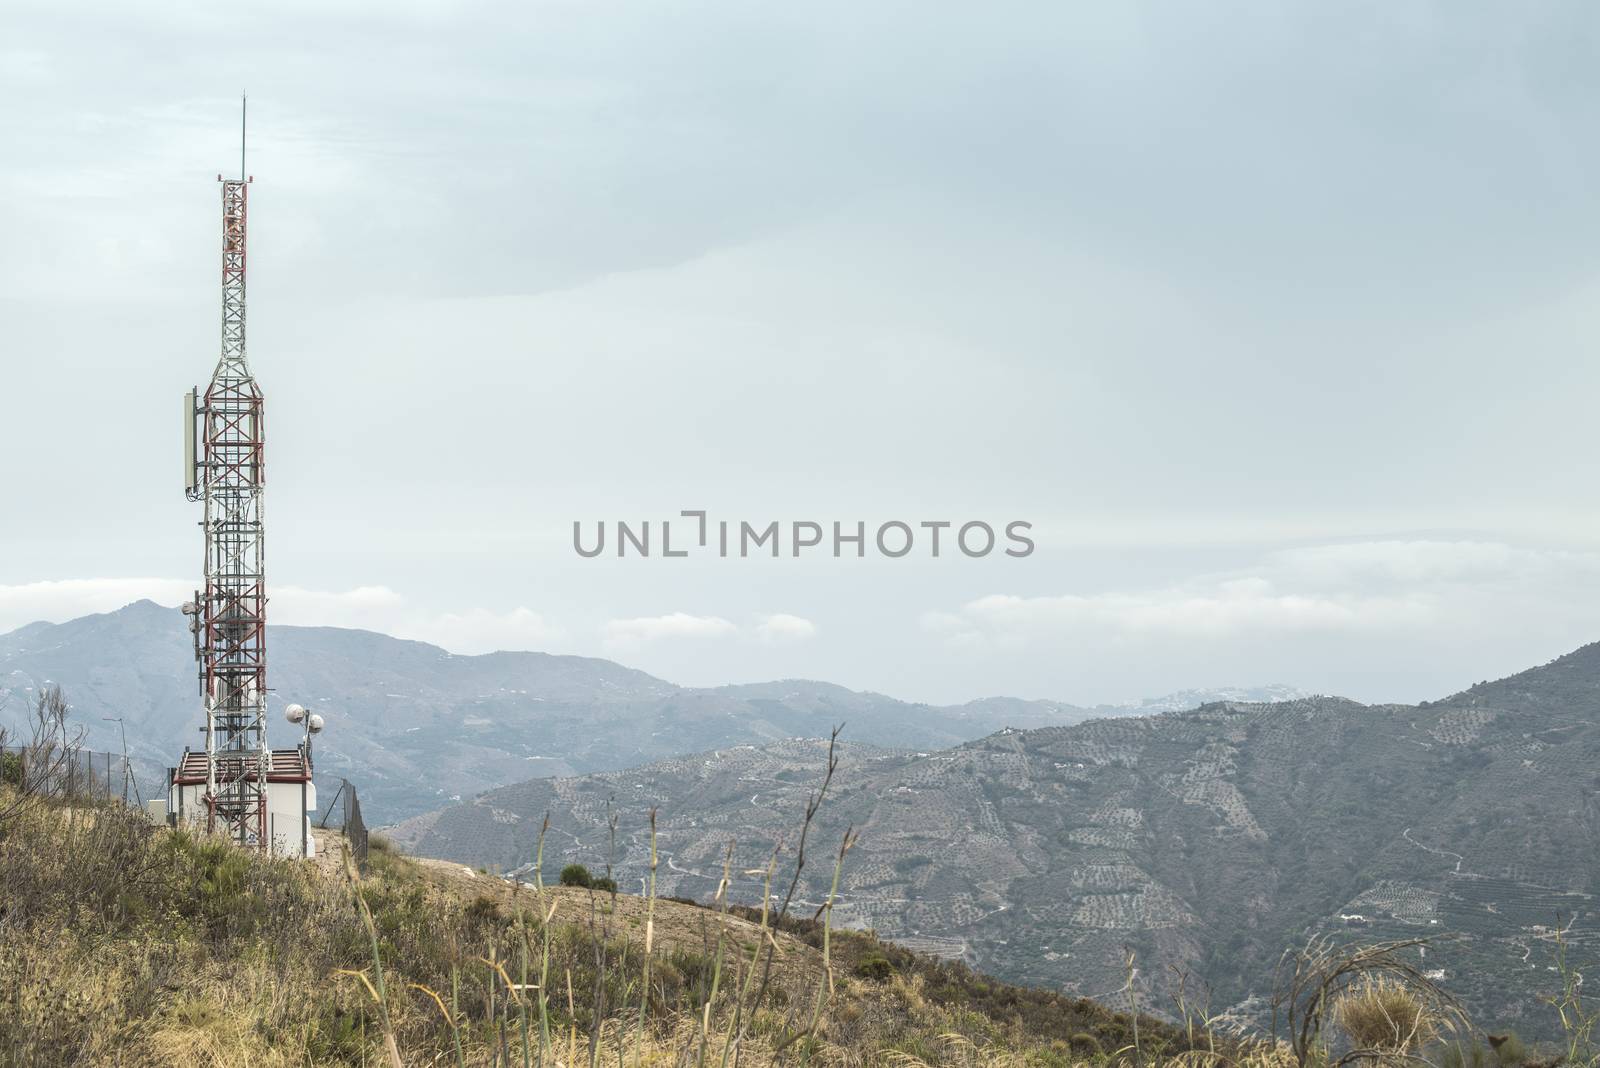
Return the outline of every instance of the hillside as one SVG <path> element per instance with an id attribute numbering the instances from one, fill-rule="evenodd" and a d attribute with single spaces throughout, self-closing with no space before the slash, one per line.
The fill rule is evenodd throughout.
<path id="1" fill-rule="evenodd" d="M 1532 670 L 1422 706 L 1366 706 L 1330 697 L 1269 704 L 1220 703 L 1189 711 L 997 734 L 936 753 L 850 751 L 820 823 L 827 841 L 852 826 L 863 835 L 844 881 L 839 921 L 967 962 L 1013 981 L 1097 997 L 1120 988 L 1125 946 L 1137 952 L 1145 997 L 1154 998 L 1179 968 L 1209 983 L 1216 1005 L 1259 1022 L 1279 954 L 1317 930 L 1345 937 L 1427 936 L 1441 939 L 1417 962 L 1473 1007 L 1535 1035 L 1553 1031 L 1551 931 L 1560 915 L 1577 960 L 1600 966 L 1600 644 Z M 549 812 L 562 856 L 591 861 L 607 853 L 607 801 L 621 814 L 617 866 L 624 880 L 637 879 L 643 858 L 642 811 L 660 805 L 666 892 L 705 895 L 729 840 L 738 842 L 736 868 L 755 866 L 803 803 L 824 759 L 820 743 L 793 742 L 664 761 L 625 772 L 519 783 L 401 824 L 394 835 L 415 851 L 509 869 L 528 861 L 542 813 Z M 805 885 L 811 902 L 825 890 L 819 874 Z"/>
<path id="2" fill-rule="evenodd" d="M 587 1063 L 592 1040 L 606 1063 L 679 1064 L 708 1047 L 719 1064 L 727 1040 L 741 1034 L 738 1063 L 765 1068 L 786 1048 L 790 1063 L 942 1065 L 1067 1065 L 1137 1044 L 1148 1064 L 1207 1038 L 1075 999 L 1007 986 L 959 966 L 913 954 L 868 935 L 833 932 L 811 918 L 764 922 L 761 914 L 565 887 L 514 884 L 444 862 L 408 859 L 379 844 L 359 878 L 338 858 L 339 840 L 323 837 L 324 862 L 269 861 L 228 844 L 152 827 L 136 810 L 45 806 L 17 813 L 0 785 L 0 865 L 8 873 L 0 929 L 0 1065 L 236 1066 Z"/>
<path id="3" fill-rule="evenodd" d="M 705 689 L 683 688 L 607 660 L 529 652 L 458 656 L 431 645 L 359 630 L 274 626 L 268 632 L 276 730 L 276 710 L 294 700 L 324 715 L 329 726 L 318 745 L 318 776 L 358 779 L 365 809 L 373 820 L 398 820 L 492 787 L 531 778 L 620 769 L 688 752 L 823 734 L 836 722 L 848 720 L 856 743 L 932 750 L 981 737 L 1003 727 L 1033 727 L 1080 721 L 1092 714 L 1125 714 L 1138 708 L 1088 710 L 1052 702 L 997 698 L 956 706 L 929 706 L 803 679 Z M 0 726 L 19 726 L 29 693 L 50 680 L 63 686 L 94 749 L 120 752 L 120 734 L 103 716 L 124 716 L 130 753 L 157 770 L 171 764 L 186 745 L 198 745 L 201 720 L 187 620 L 177 611 L 145 601 L 61 624 L 36 623 L 0 636 Z"/>

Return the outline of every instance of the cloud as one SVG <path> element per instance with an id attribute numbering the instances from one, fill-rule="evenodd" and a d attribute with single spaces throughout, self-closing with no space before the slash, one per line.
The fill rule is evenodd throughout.
<path id="1" fill-rule="evenodd" d="M 37 621 L 58 622 L 85 615 L 113 611 L 137 600 L 148 599 L 174 606 L 192 597 L 195 583 L 185 580 L 135 577 L 131 578 L 96 578 L 41 581 L 16 585 L 0 585 L 0 633 Z"/>
<path id="2" fill-rule="evenodd" d="M 505 650 L 540 649 L 561 638 L 563 630 L 523 605 L 503 612 L 476 608 L 463 612 L 438 611 L 411 602 L 403 594 L 384 586 L 364 586 L 345 591 L 315 590 L 282 585 L 271 590 L 267 615 L 272 623 L 302 626 L 325 626 L 370 630 L 408 639 L 429 642 L 456 653 L 469 654 Z M 177 605 L 193 597 L 194 583 L 185 580 L 149 578 L 59 580 L 0 587 L 0 634 L 34 621 L 62 622 L 92 613 L 113 611 L 142 598 L 168 605 Z"/>
<path id="3" fill-rule="evenodd" d="M 469 655 L 504 650 L 545 650 L 566 640 L 566 629 L 526 605 L 504 610 L 475 608 L 459 611 L 440 610 L 416 603 L 391 587 L 373 584 L 336 592 L 286 585 L 271 589 L 268 617 L 273 624 L 361 629 L 434 644 L 457 654 Z M 113 611 L 143 598 L 173 607 L 193 597 L 192 581 L 157 578 L 108 578 L 47 581 L 18 585 L 0 585 L 0 634 L 35 621 L 63 622 L 89 614 Z M 653 642 L 671 639 L 735 638 L 774 646 L 800 643 L 816 635 L 816 625 L 807 619 L 784 612 L 760 616 L 750 625 L 739 625 L 721 617 L 676 612 L 659 616 L 613 619 L 602 627 L 603 645 L 616 649 L 635 649 Z"/>
<path id="4" fill-rule="evenodd" d="M 313 590 L 290 586 L 269 589 L 269 619 L 275 623 L 306 626 L 328 626 L 382 630 L 392 626 L 410 609 L 402 595 L 386 586 L 365 586 L 342 592 Z"/>
<path id="5" fill-rule="evenodd" d="M 754 640 L 769 645 L 791 644 L 807 640 L 815 635 L 817 628 L 810 620 L 790 614 L 778 613 L 758 617 L 759 621 L 749 626 L 742 626 L 718 616 L 698 616 L 681 612 L 657 616 L 610 620 L 603 628 L 604 643 L 611 648 L 632 648 L 663 639 L 728 639 Z"/>
<path id="6" fill-rule="evenodd" d="M 1383 635 L 1486 620 L 1511 608 L 1506 597 L 1554 603 L 1553 592 L 1600 581 L 1600 555 L 1516 548 L 1502 543 L 1388 540 L 1301 547 L 1272 553 L 1245 570 L 1203 575 L 1157 589 L 1046 596 L 986 595 L 954 610 L 932 610 L 921 615 L 920 627 L 952 647 L 1021 646 L 1070 634 L 1126 641 L 1156 638 L 1212 640 L 1314 633 Z"/>
<path id="7" fill-rule="evenodd" d="M 1220 583 L 1211 588 L 1181 587 L 1135 593 L 1111 593 L 1088 596 L 1023 597 L 994 594 L 968 603 L 959 614 L 937 613 L 925 620 L 926 629 L 962 636 L 968 628 L 999 636 L 1016 636 L 1047 629 L 1099 629 L 1127 635 L 1158 633 L 1195 637 L 1228 637 L 1248 632 L 1363 629 L 1423 626 L 1433 621 L 1433 608 L 1424 597 L 1321 596 L 1278 591 L 1265 579 L 1241 579 Z"/>
<path id="8" fill-rule="evenodd" d="M 457 653 L 480 653 L 507 650 L 540 650 L 563 637 L 563 630 L 532 609 L 520 606 L 504 611 L 477 608 L 464 611 L 434 611 L 410 604 L 404 596 L 385 586 L 367 586 L 341 592 L 316 591 L 284 586 L 272 594 L 272 617 L 275 622 L 298 625 L 336 626 L 377 631 L 401 638 L 428 642 Z"/>
<path id="9" fill-rule="evenodd" d="M 756 626 L 755 633 L 760 640 L 769 644 L 783 644 L 807 640 L 815 635 L 817 628 L 810 620 L 789 614 L 778 613 L 764 617 L 761 623 Z"/>
<path id="10" fill-rule="evenodd" d="M 562 628 L 546 620 L 544 616 L 525 607 L 518 607 L 507 612 L 495 612 L 477 609 L 462 613 L 444 613 L 424 619 L 415 626 L 404 623 L 392 632 L 395 636 L 427 641 L 457 652 L 484 652 L 504 650 L 541 650 L 563 638 L 565 633 Z"/>
<path id="11" fill-rule="evenodd" d="M 607 645 L 620 646 L 632 646 L 663 639 L 723 637 L 736 634 L 739 628 L 724 618 L 709 616 L 696 616 L 681 612 L 658 616 L 610 620 L 604 626 L 604 638 Z"/>

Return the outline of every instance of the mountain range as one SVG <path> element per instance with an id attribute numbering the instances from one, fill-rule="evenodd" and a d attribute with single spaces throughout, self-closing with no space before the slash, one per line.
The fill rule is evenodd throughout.
<path id="1" fill-rule="evenodd" d="M 356 781 L 368 821 L 396 821 L 519 779 L 620 769 L 690 752 L 826 734 L 834 723 L 849 722 L 854 741 L 933 750 L 982 737 L 1005 727 L 1038 727 L 1143 711 L 1143 706 L 1083 708 L 1057 702 L 993 698 L 952 706 L 918 704 L 805 679 L 701 689 L 682 687 L 603 659 L 524 652 L 460 656 L 431 645 L 366 631 L 273 625 L 268 630 L 270 677 L 275 690 L 268 739 L 288 745 L 295 732 L 278 717 L 283 705 L 296 701 L 323 715 L 328 727 L 315 743 L 319 778 Z M 123 717 L 129 752 L 144 778 L 155 779 L 187 746 L 200 747 L 202 718 L 187 620 L 178 610 L 142 600 L 118 610 L 57 624 L 35 623 L 0 636 L 0 727 L 21 728 L 28 697 L 47 683 L 61 684 L 92 749 L 121 752 L 120 726 L 102 717 Z"/>
<path id="2" fill-rule="evenodd" d="M 1414 962 L 1496 1026 L 1516 1026 L 1528 1038 L 1552 1035 L 1558 1021 L 1543 997 L 1559 991 L 1555 932 L 1561 925 L 1571 964 L 1600 974 L 1600 649 L 1592 644 L 1541 667 L 1420 705 L 1366 705 L 1327 696 L 1272 703 L 1220 702 L 1189 710 L 999 732 L 941 750 L 886 750 L 842 741 L 839 768 L 810 840 L 813 857 L 800 886 L 809 904 L 824 900 L 834 851 L 849 827 L 861 836 L 845 863 L 837 919 L 915 947 L 961 958 L 1008 980 L 1093 997 L 1119 997 L 1131 951 L 1141 1004 L 1162 1006 L 1180 974 L 1236 1021 L 1264 1023 L 1279 955 L 1320 933 L 1342 939 L 1430 938 Z M 410 851 L 513 873 L 527 870 L 547 813 L 546 864 L 608 864 L 625 884 L 638 885 L 649 860 L 646 810 L 658 808 L 661 892 L 703 899 L 713 894 L 731 841 L 734 873 L 761 869 L 777 841 L 793 848 L 802 810 L 823 774 L 825 743 L 794 740 L 719 749 L 619 772 L 524 781 L 401 823 L 391 834 Z M 735 878 L 734 893 L 759 901 L 758 884 L 748 875 Z"/>
<path id="3" fill-rule="evenodd" d="M 846 722 L 837 774 L 812 835 L 813 859 L 800 882 L 804 901 L 821 902 L 832 869 L 826 858 L 849 826 L 861 835 L 844 868 L 839 920 L 1025 984 L 1115 1000 L 1132 951 L 1140 1003 L 1157 1006 L 1176 975 L 1188 974 L 1236 1021 L 1262 1022 L 1279 954 L 1319 933 L 1341 938 L 1430 937 L 1419 964 L 1463 999 L 1532 1037 L 1551 1032 L 1557 924 L 1577 966 L 1600 971 L 1600 645 L 1586 647 L 1543 666 L 1421 705 L 1368 705 L 1289 690 L 1190 691 L 1124 706 L 1091 708 L 1003 697 L 935 707 L 803 680 L 708 688 L 685 688 L 602 659 L 511 652 L 468 657 L 370 632 L 273 626 L 268 635 L 277 702 L 300 701 L 328 719 L 317 746 L 319 772 L 357 781 L 370 823 L 393 822 L 392 835 L 412 852 L 508 872 L 526 872 L 548 812 L 547 868 L 575 859 L 637 881 L 647 871 L 647 810 L 659 809 L 660 892 L 705 899 L 714 891 L 731 840 L 735 873 L 761 868 L 777 842 L 793 848 L 800 815 L 823 770 L 827 729 Z M 29 698 L 51 682 L 63 686 L 94 748 L 117 751 L 120 716 L 134 757 L 163 766 L 200 734 L 187 620 L 174 609 L 144 602 L 62 624 L 35 623 L 0 637 L 0 726 L 19 727 Z M 734 895 L 757 901 L 755 881 L 736 874 Z"/>

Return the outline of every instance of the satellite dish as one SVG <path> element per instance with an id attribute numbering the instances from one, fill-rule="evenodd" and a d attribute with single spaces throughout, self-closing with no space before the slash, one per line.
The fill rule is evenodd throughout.
<path id="1" fill-rule="evenodd" d="M 312 714 L 309 719 L 309 732 L 313 734 L 318 733 L 324 728 L 324 718 L 319 714 Z"/>
<path id="2" fill-rule="evenodd" d="M 298 704 L 289 704 L 285 710 L 285 716 L 289 723 L 300 723 L 305 717 L 306 713 L 306 709 L 302 706 Z"/>

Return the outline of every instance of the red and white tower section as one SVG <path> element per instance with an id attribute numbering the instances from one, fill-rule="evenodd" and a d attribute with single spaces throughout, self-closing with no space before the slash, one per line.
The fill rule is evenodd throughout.
<path id="1" fill-rule="evenodd" d="M 223 227 L 221 355 L 208 388 L 197 405 L 194 392 L 186 396 L 187 498 L 204 503 L 204 584 L 191 605 L 201 692 L 205 702 L 205 820 L 209 830 L 226 834 L 241 844 L 264 848 L 269 844 L 266 791 L 272 756 L 267 746 L 266 609 L 263 498 L 265 476 L 263 395 L 248 366 L 246 350 L 247 205 L 250 179 L 221 179 Z"/>
<path id="2" fill-rule="evenodd" d="M 268 748 L 264 487 L 264 396 L 248 365 L 246 338 L 247 208 L 251 179 L 243 174 L 238 179 L 220 177 L 223 225 L 221 355 L 204 395 L 191 390 L 184 398 L 186 496 L 203 504 L 204 585 L 184 609 L 190 616 L 205 718 L 203 751 L 186 751 L 170 778 L 169 808 L 175 819 L 230 838 L 242 846 L 304 857 L 312 852 L 308 815 L 316 806 L 308 743 L 275 753 Z"/>

